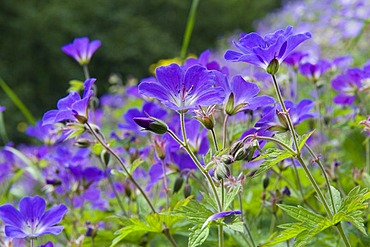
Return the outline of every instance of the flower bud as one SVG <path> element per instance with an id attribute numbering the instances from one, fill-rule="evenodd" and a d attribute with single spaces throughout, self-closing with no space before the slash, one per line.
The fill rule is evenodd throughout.
<path id="1" fill-rule="evenodd" d="M 278 72 L 279 68 L 279 62 L 275 57 L 269 64 L 267 68 L 267 73 L 272 74 L 270 75 L 274 75 Z"/>
<path id="2" fill-rule="evenodd" d="M 233 156 L 231 155 L 222 155 L 220 159 L 221 161 L 222 162 L 227 165 L 229 165 L 233 163 L 235 161 Z"/>
<path id="3" fill-rule="evenodd" d="M 100 155 L 101 160 L 107 168 L 108 165 L 110 160 L 110 155 L 111 157 L 110 153 L 109 153 L 104 150 L 103 150 Z"/>
<path id="4" fill-rule="evenodd" d="M 230 176 L 230 171 L 229 167 L 224 164 L 220 163 L 215 169 L 214 173 L 214 177 L 219 180 L 226 178 Z"/>
<path id="5" fill-rule="evenodd" d="M 197 118 L 197 120 L 201 122 L 205 128 L 209 129 L 210 130 L 214 128 L 214 121 L 213 116 L 207 117 L 209 116 L 205 116 L 201 118 Z"/>
<path id="6" fill-rule="evenodd" d="M 264 190 L 268 187 L 269 183 L 269 177 L 265 176 L 267 177 L 264 177 L 263 182 L 263 188 Z"/>
<path id="7" fill-rule="evenodd" d="M 152 117 L 136 117 L 132 119 L 137 123 L 135 124 L 137 124 L 145 130 L 147 130 L 157 134 L 163 134 L 167 132 L 168 131 L 168 127 L 167 124 L 160 120 L 156 118 Z"/>
<path id="8" fill-rule="evenodd" d="M 79 138 L 79 140 L 78 138 L 74 144 L 76 146 L 80 148 L 88 148 L 91 144 L 90 140 L 89 140 L 86 138 Z"/>
<path id="9" fill-rule="evenodd" d="M 234 94 L 232 93 L 230 93 L 228 100 L 226 104 L 225 111 L 229 116 L 230 114 L 230 116 L 235 114 L 234 107 Z"/>
<path id="10" fill-rule="evenodd" d="M 185 179 L 181 176 L 177 177 L 174 184 L 173 193 L 177 193 L 181 188 L 183 184 L 184 180 Z"/>
<path id="11" fill-rule="evenodd" d="M 190 185 L 191 184 L 186 183 L 184 187 L 183 193 L 184 191 L 184 197 L 186 198 L 190 196 L 191 194 L 192 189 Z"/>
<path id="12" fill-rule="evenodd" d="M 236 154 L 239 150 L 240 149 L 244 146 L 244 142 L 240 140 L 238 141 L 235 142 L 235 144 L 234 142 L 230 148 L 229 154 L 235 157 Z"/>

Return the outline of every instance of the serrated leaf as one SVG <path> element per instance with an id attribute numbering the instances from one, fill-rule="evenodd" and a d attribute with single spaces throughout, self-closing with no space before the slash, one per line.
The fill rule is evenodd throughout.
<path id="1" fill-rule="evenodd" d="M 181 215 L 187 219 L 189 221 L 196 224 L 200 224 L 202 225 L 210 216 L 214 214 L 212 211 L 207 208 L 201 203 L 200 203 L 195 200 L 191 200 L 186 206 L 182 206 L 180 209 L 175 211 L 177 214 Z"/>
<path id="2" fill-rule="evenodd" d="M 342 221 L 345 221 L 350 222 L 359 230 L 365 235 L 367 235 L 367 233 L 363 223 L 364 221 L 364 219 L 362 217 L 362 213 L 361 211 L 357 211 L 353 212 L 350 214 L 346 214 L 342 211 L 341 211 L 336 214 L 335 214 L 333 218 L 333 222 L 336 224 Z M 354 213 L 356 212 L 359 212 L 359 214 Z"/>
<path id="3" fill-rule="evenodd" d="M 197 225 L 189 229 L 190 233 L 189 234 L 189 241 L 188 246 L 191 247 L 195 247 L 201 245 L 207 238 L 209 234 L 209 227 L 206 227 L 202 228 L 202 225 Z"/>
<path id="4" fill-rule="evenodd" d="M 235 221 L 237 222 L 233 222 L 232 224 L 226 224 L 226 227 L 230 229 L 236 231 L 244 233 L 242 232 L 244 232 L 244 228 L 243 223 L 242 221 Z"/>
<path id="5" fill-rule="evenodd" d="M 118 235 L 112 242 L 111 246 L 109 247 L 113 247 L 115 246 L 129 235 L 133 233 L 139 234 L 143 234 L 147 232 L 158 233 L 162 233 L 162 223 L 163 223 L 159 214 L 150 214 L 145 218 L 145 222 L 135 218 L 131 218 L 127 223 L 126 221 L 127 225 L 114 233 L 114 235 Z"/>
<path id="6" fill-rule="evenodd" d="M 332 186 L 330 186 L 331 191 L 333 198 L 335 211 L 338 212 L 342 204 L 342 200 L 340 192 L 334 187 Z M 327 201 L 329 205 L 329 207 L 333 214 L 334 214 L 333 209 L 332 201 L 331 201 L 329 193 L 328 192 L 326 196 L 328 200 Z"/>
<path id="7" fill-rule="evenodd" d="M 240 191 L 241 186 L 240 184 L 238 185 L 234 187 L 233 186 L 231 190 L 230 190 L 225 193 L 224 202 L 224 209 L 227 209 L 230 205 L 233 201 L 234 202 L 235 197 L 237 196 Z"/>
<path id="8" fill-rule="evenodd" d="M 263 154 L 257 159 L 261 159 L 265 158 L 264 162 L 262 163 L 256 172 L 253 176 L 254 177 L 256 177 L 268 170 L 273 166 L 286 159 L 289 158 L 294 157 L 292 156 L 294 155 L 287 151 L 278 149 L 269 149 Z"/>
<path id="9" fill-rule="evenodd" d="M 332 225 L 331 221 L 324 217 L 315 213 L 311 212 L 304 208 L 300 206 L 295 207 L 293 206 L 279 204 L 278 207 L 280 208 L 290 216 L 299 221 L 303 223 L 307 226 L 313 228 L 315 228 L 319 226 L 324 229 L 331 226 Z"/>
<path id="10" fill-rule="evenodd" d="M 212 160 L 213 155 L 212 150 L 213 149 L 209 149 L 205 156 L 204 157 L 204 164 L 209 164 Z"/>
<path id="11" fill-rule="evenodd" d="M 314 130 L 301 136 L 298 141 L 299 141 L 299 145 L 298 143 L 299 146 L 298 149 L 301 150 L 304 146 L 307 141 L 314 132 L 316 130 Z"/>
<path id="12" fill-rule="evenodd" d="M 288 240 L 295 237 L 300 233 L 303 231 L 307 230 L 306 229 L 303 225 L 302 227 L 302 223 L 291 223 L 287 224 L 281 225 L 278 227 L 285 229 L 276 236 L 276 234 L 273 235 L 272 240 L 266 243 L 261 245 L 261 247 L 275 246 L 277 244 Z"/>

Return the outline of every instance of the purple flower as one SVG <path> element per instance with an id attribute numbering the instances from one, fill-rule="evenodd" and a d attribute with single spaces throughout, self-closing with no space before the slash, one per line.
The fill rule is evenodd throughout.
<path id="1" fill-rule="evenodd" d="M 281 111 L 281 107 L 280 104 L 273 107 L 266 107 L 264 110 L 264 114 L 262 118 L 255 124 L 255 127 L 272 131 L 277 131 L 284 132 L 288 130 L 288 124 L 286 120 Z M 292 120 L 294 126 L 299 124 L 304 120 L 310 118 L 314 118 L 319 114 L 310 112 L 314 107 L 314 102 L 308 99 L 304 99 L 296 105 L 291 101 L 288 100 L 284 101 L 287 109 Z"/>
<path id="2" fill-rule="evenodd" d="M 203 228 L 207 226 L 211 221 L 214 221 L 218 219 L 223 218 L 227 221 L 230 216 L 239 215 L 243 214 L 240 212 L 242 211 L 237 210 L 233 211 L 226 211 L 217 213 L 210 216 L 205 222 L 202 227 Z"/>
<path id="3" fill-rule="evenodd" d="M 194 65 L 185 71 L 177 64 L 172 64 L 168 66 L 163 66 L 156 69 L 156 74 L 157 80 L 151 78 L 142 81 L 139 86 L 139 92 L 144 95 L 158 99 L 165 105 L 170 108 L 177 111 L 181 111 L 195 108 L 199 106 L 205 106 L 222 103 L 224 98 L 224 93 L 222 89 L 214 86 L 216 78 L 214 72 L 210 71 L 203 67 L 198 65 Z"/>
<path id="4" fill-rule="evenodd" d="M 325 60 L 319 60 L 316 64 L 310 63 L 308 62 L 300 65 L 299 68 L 300 73 L 310 79 L 314 81 L 316 81 L 326 72 L 330 69 L 331 69 L 331 63 Z"/>
<path id="5" fill-rule="evenodd" d="M 363 72 L 360 69 L 356 68 L 351 68 L 353 69 L 348 69 L 345 74 L 340 75 L 333 79 L 331 84 L 334 89 L 339 92 L 339 94 L 333 98 L 334 103 L 342 105 L 351 105 L 354 101 L 356 97 L 356 93 L 361 87 L 361 80 L 363 76 Z"/>
<path id="6" fill-rule="evenodd" d="M 99 40 L 95 40 L 90 42 L 88 38 L 86 37 L 81 37 L 83 38 L 78 38 L 74 39 L 73 43 L 69 44 L 66 45 L 61 48 L 64 53 L 74 58 L 80 65 L 84 65 L 88 64 L 92 56 L 97 49 L 101 46 L 101 42 Z"/>
<path id="7" fill-rule="evenodd" d="M 274 33 L 268 34 L 264 37 L 262 37 L 257 33 L 253 32 L 248 34 L 243 35 L 238 42 L 234 42 L 234 44 L 241 52 L 229 50 L 225 53 L 225 59 L 231 61 L 238 62 L 240 61 L 250 63 L 259 67 L 266 70 L 271 63 L 272 62 L 277 60 L 279 64 L 300 44 L 307 39 L 311 38 L 311 34 L 307 32 L 303 34 L 299 34 L 293 35 L 293 29 L 290 25 L 284 30 L 279 30 Z"/>
<path id="8" fill-rule="evenodd" d="M 230 84 L 224 76 L 222 76 L 218 82 L 222 88 L 223 87 L 227 97 L 226 105 L 225 109 L 226 109 L 227 114 L 232 115 L 245 110 L 255 110 L 260 107 L 275 103 L 274 98 L 267 96 L 257 96 L 260 90 L 256 84 L 249 82 L 245 81 L 241 76 L 234 76 Z"/>
<path id="9" fill-rule="evenodd" d="M 6 107 L 5 106 L 1 106 L 0 104 L 0 113 L 5 111 L 6 109 Z"/>
<path id="10" fill-rule="evenodd" d="M 92 86 L 96 79 L 92 78 L 88 79 L 84 82 L 84 91 L 82 99 L 78 92 L 73 91 L 69 93 L 69 95 L 64 98 L 60 99 L 57 104 L 57 110 L 51 110 L 45 113 L 42 120 L 42 125 L 52 124 L 68 120 L 73 120 L 71 121 L 77 120 L 81 123 L 86 123 L 88 119 L 88 107 L 89 101 L 91 97 L 94 93 L 92 89 Z"/>
<path id="11" fill-rule="evenodd" d="M 145 102 L 143 106 L 141 111 L 135 108 L 130 109 L 125 113 L 123 117 L 126 122 L 125 124 L 119 123 L 117 127 L 131 131 L 138 135 L 145 135 L 146 133 L 142 131 L 140 130 L 142 130 L 134 120 L 134 118 L 148 118 L 148 115 L 155 118 L 160 119 L 161 119 L 168 113 L 163 109 L 161 108 L 156 104 L 152 102 Z"/>
<path id="12" fill-rule="evenodd" d="M 16 208 L 9 204 L 2 205 L 0 208 L 0 217 L 5 224 L 5 236 L 12 238 L 27 238 L 25 237 L 35 238 L 47 234 L 51 234 L 56 235 L 60 234 L 64 227 L 62 226 L 56 226 L 63 218 L 67 211 L 67 207 L 62 204 L 53 207 L 45 212 L 46 206 L 45 200 L 39 196 L 33 197 L 25 197 L 20 200 L 19 205 L 19 212 Z"/>
<path id="13" fill-rule="evenodd" d="M 308 53 L 306 53 L 299 51 L 295 51 L 291 53 L 284 59 L 284 62 L 288 64 L 294 68 L 297 69 L 299 65 L 302 61 L 304 58 L 308 56 Z"/>
<path id="14" fill-rule="evenodd" d="M 54 247 L 53 243 L 50 241 L 48 241 L 48 242 L 44 244 L 39 246 L 40 247 Z"/>

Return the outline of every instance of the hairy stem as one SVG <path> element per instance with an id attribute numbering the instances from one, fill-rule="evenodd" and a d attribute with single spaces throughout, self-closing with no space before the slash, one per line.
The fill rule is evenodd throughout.
<path id="1" fill-rule="evenodd" d="M 209 131 L 211 132 L 213 141 L 215 148 L 216 151 L 219 151 L 219 149 L 216 135 L 214 129 L 213 128 Z"/>
<path id="2" fill-rule="evenodd" d="M 127 169 L 123 161 L 116 152 L 113 151 L 99 136 L 87 121 L 86 125 L 92 134 L 96 139 L 106 150 L 108 152 L 115 157 L 115 158 L 121 166 L 126 174 L 128 178 L 140 192 L 142 195 L 153 213 L 157 213 L 155 209 L 150 200 L 141 187 L 132 176 Z M 167 227 L 165 225 L 165 230 L 164 228 L 163 233 L 171 243 L 174 247 L 178 247 L 175 241 L 171 235 Z"/>
<path id="3" fill-rule="evenodd" d="M 223 126 L 223 136 L 222 149 L 224 149 L 226 145 L 227 139 L 227 124 L 229 117 L 228 113 L 227 115 L 226 113 Z"/>

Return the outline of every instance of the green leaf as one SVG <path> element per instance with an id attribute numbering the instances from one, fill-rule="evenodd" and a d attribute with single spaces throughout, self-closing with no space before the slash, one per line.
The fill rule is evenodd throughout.
<path id="1" fill-rule="evenodd" d="M 314 130 L 310 132 L 301 136 L 298 141 L 299 141 L 299 145 L 298 143 L 299 146 L 298 149 L 300 150 L 302 149 L 309 138 L 314 132 L 316 130 Z"/>
<path id="2" fill-rule="evenodd" d="M 231 190 L 230 190 L 225 193 L 224 202 L 224 209 L 227 209 L 234 200 L 236 196 L 237 196 L 240 191 L 241 186 L 240 184 L 238 185 L 234 187 L 233 186 Z"/>
<path id="3" fill-rule="evenodd" d="M 334 187 L 332 186 L 330 186 L 331 191 L 333 198 L 334 203 L 334 207 L 336 211 L 337 212 L 338 212 L 342 204 L 342 200 L 340 192 Z M 333 214 L 333 208 L 332 201 L 331 201 L 329 193 L 327 193 L 326 197 L 328 198 L 327 202 L 328 202 L 330 210 L 331 210 Z"/>
<path id="4" fill-rule="evenodd" d="M 232 230 L 240 232 L 242 232 L 243 234 L 244 230 L 243 222 L 239 220 L 240 221 L 236 221 L 231 224 L 226 224 L 226 227 Z"/>
<path id="5" fill-rule="evenodd" d="M 143 234 L 147 232 L 158 233 L 162 233 L 162 225 L 163 223 L 159 214 L 150 214 L 145 218 L 145 222 L 135 218 L 131 218 L 127 223 L 128 225 L 115 232 L 115 235 L 119 235 L 112 241 L 111 247 L 115 246 L 129 235 L 133 233 L 138 234 Z"/>
<path id="6" fill-rule="evenodd" d="M 319 225 L 324 229 L 331 226 L 332 225 L 331 221 L 324 217 L 315 213 L 311 212 L 304 208 L 300 206 L 294 207 L 296 206 L 292 206 L 279 204 L 278 207 L 280 208 L 290 216 L 299 221 L 305 224 L 305 226 L 309 227 L 310 228 L 315 228 L 319 226 Z"/>
<path id="7" fill-rule="evenodd" d="M 73 80 L 69 81 L 70 86 L 67 91 L 69 92 L 74 91 L 79 92 L 83 90 L 84 88 L 84 83 L 82 81 L 78 80 Z"/>
<path id="8" fill-rule="evenodd" d="M 191 200 L 186 206 L 182 206 L 180 209 L 175 211 L 176 212 L 184 217 L 189 221 L 193 223 L 202 225 L 210 216 L 214 214 L 212 211 L 207 208 L 201 203 L 200 203 L 195 200 Z"/>
<path id="9" fill-rule="evenodd" d="M 261 245 L 261 247 L 275 246 L 277 244 L 288 240 L 296 236 L 303 231 L 307 230 L 306 229 L 302 224 L 303 223 L 291 223 L 287 224 L 279 225 L 279 228 L 283 228 L 284 230 L 277 235 L 273 235 L 272 240 L 266 243 Z"/>
<path id="10" fill-rule="evenodd" d="M 288 158 L 294 157 L 292 156 L 294 155 L 287 151 L 278 149 L 271 149 L 273 148 L 266 150 L 266 152 L 259 157 L 262 157 L 257 160 L 265 158 L 264 162 L 262 163 L 257 171 L 253 176 L 254 177 L 256 177 L 260 175 L 271 168 L 271 167 Z"/>
<path id="11" fill-rule="evenodd" d="M 364 226 L 363 221 L 364 223 L 363 214 L 363 210 L 368 208 L 368 203 L 367 201 L 370 197 L 370 193 L 367 188 L 361 189 L 359 185 L 350 191 L 347 196 L 343 201 L 341 206 L 338 211 L 333 217 L 333 223 L 336 224 L 342 221 L 346 221 L 350 222 L 359 230 L 364 234 L 367 235 L 367 232 Z"/>
<path id="12" fill-rule="evenodd" d="M 196 225 L 189 229 L 190 233 L 189 234 L 189 241 L 188 246 L 191 247 L 195 247 L 201 245 L 207 238 L 209 234 L 209 228 L 208 226 L 203 228 L 201 223 L 200 225 Z"/>
<path id="13" fill-rule="evenodd" d="M 132 173 L 133 175 L 133 173 L 136 169 L 138 167 L 144 163 L 144 160 L 140 158 L 137 159 L 128 167 L 131 175 Z"/>

